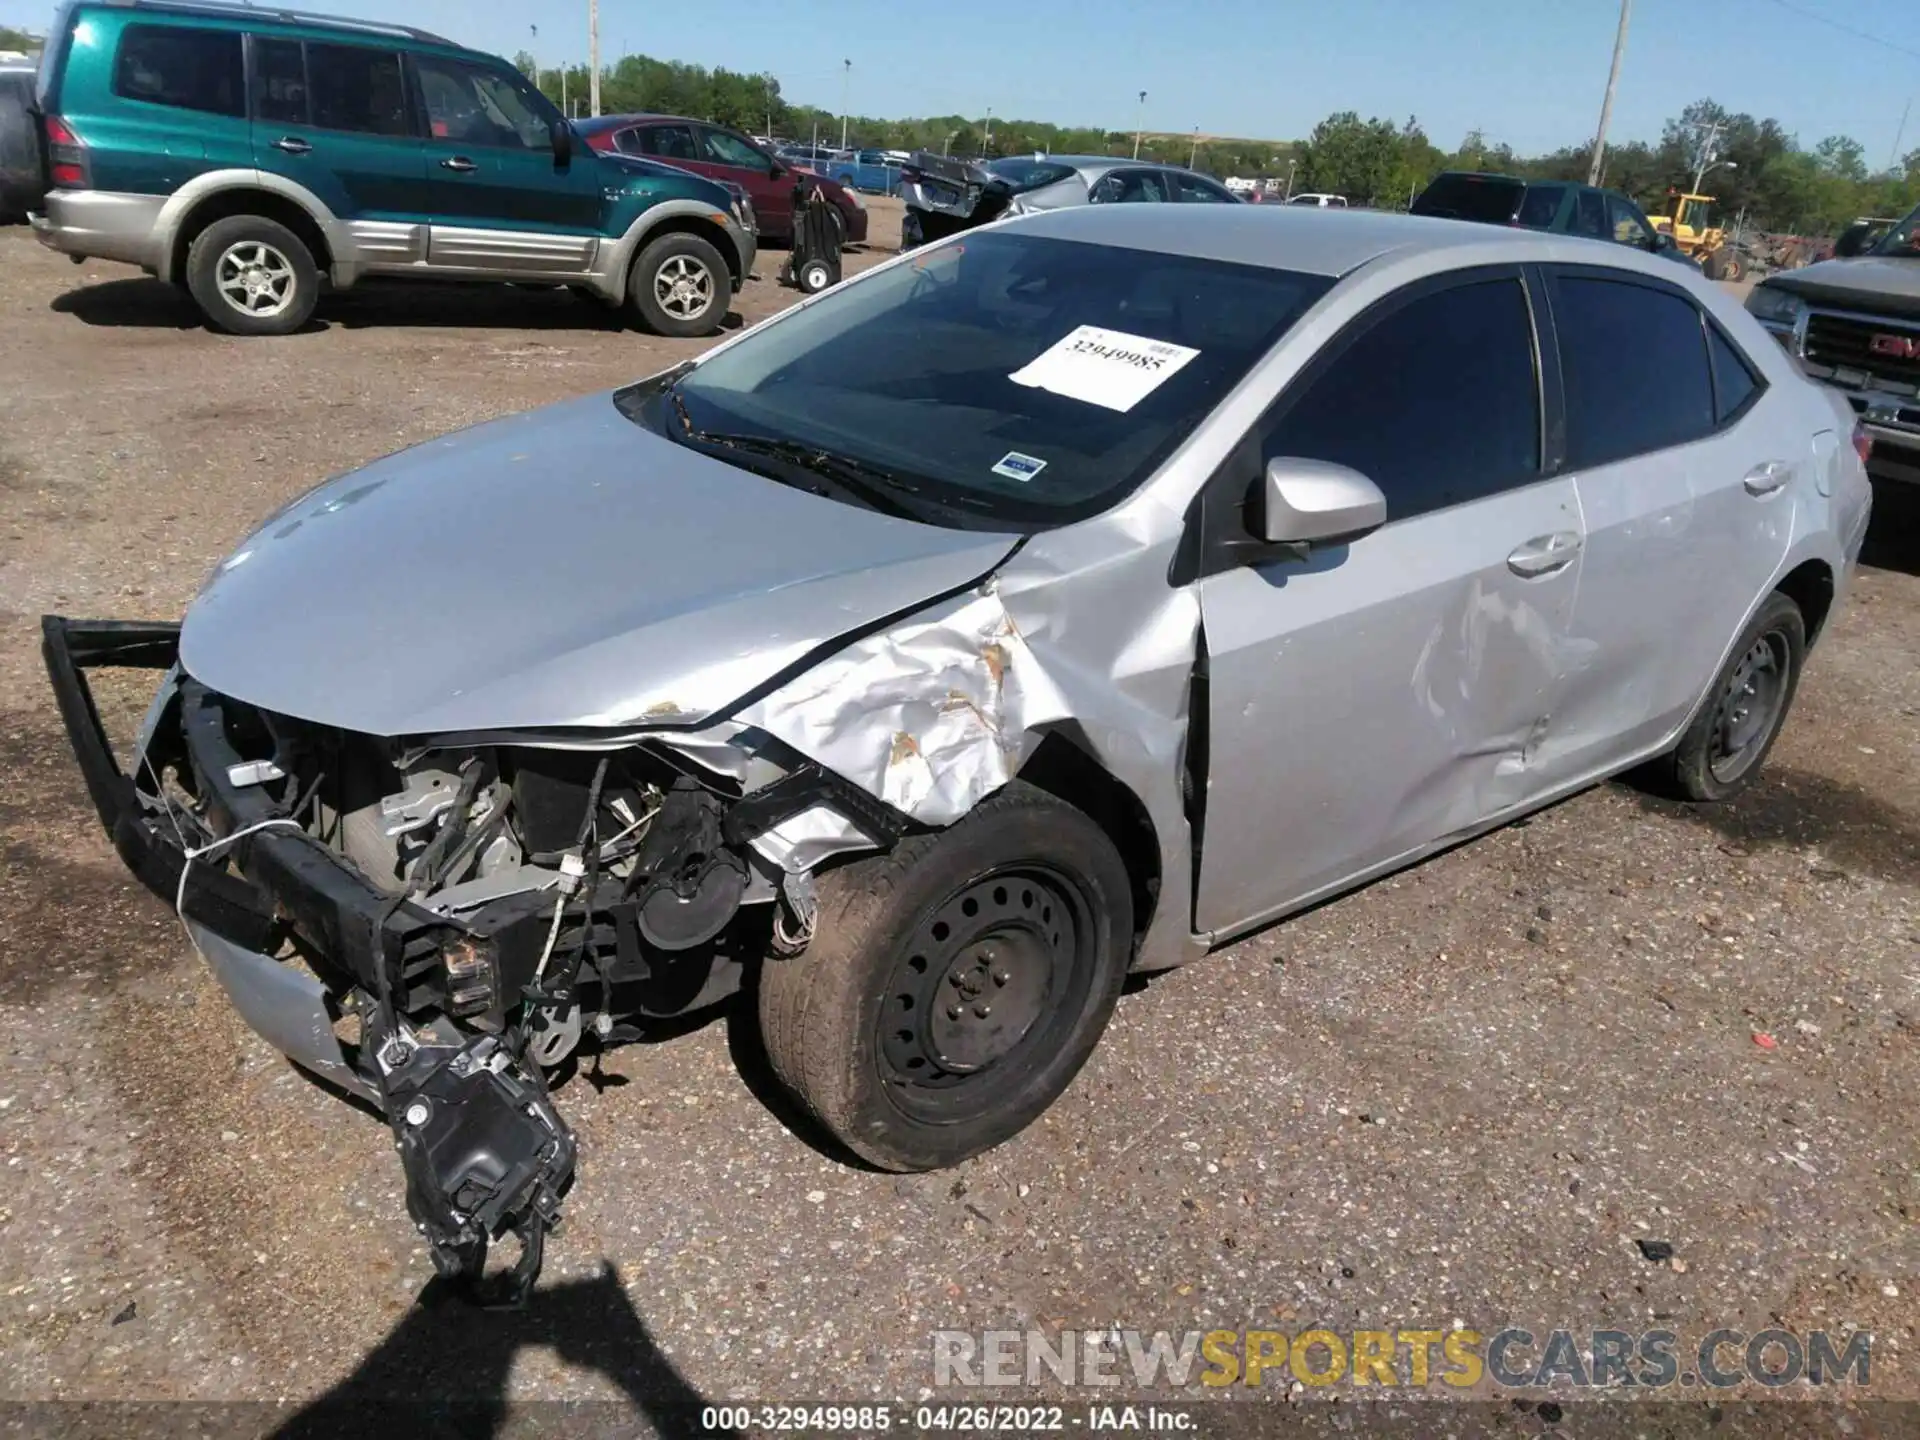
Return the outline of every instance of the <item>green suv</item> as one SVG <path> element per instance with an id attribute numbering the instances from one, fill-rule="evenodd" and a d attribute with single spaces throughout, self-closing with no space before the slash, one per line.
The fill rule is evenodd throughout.
<path id="1" fill-rule="evenodd" d="M 188 290 L 214 326 L 238 334 L 289 334 L 309 320 L 324 276 L 336 289 L 376 276 L 562 285 L 632 309 L 650 330 L 680 338 L 714 333 L 753 263 L 757 239 L 751 204 L 738 189 L 641 159 L 597 153 L 579 140 L 557 109 L 506 62 L 407 27 L 213 3 L 74 0 L 50 34 L 35 94 L 49 190 L 33 225 L 44 244 L 73 256 L 127 261 Z"/>

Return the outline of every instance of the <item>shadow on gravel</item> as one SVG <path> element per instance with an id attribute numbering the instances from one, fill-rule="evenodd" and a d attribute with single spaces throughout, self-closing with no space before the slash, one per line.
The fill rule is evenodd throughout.
<path id="1" fill-rule="evenodd" d="M 372 281 L 345 292 L 323 295 L 315 316 L 299 333 L 317 333 L 336 325 L 346 329 L 424 327 L 547 330 L 617 331 L 631 327 L 628 313 L 558 287 L 524 287 L 507 284 L 422 284 Z M 94 326 L 187 330 L 209 328 L 186 291 L 152 278 L 133 278 L 77 287 L 51 300 L 50 308 Z M 742 318 L 735 312 L 727 317 L 723 329 L 740 329 Z"/>
<path id="2" fill-rule="evenodd" d="M 1920 486 L 1882 481 L 1874 485 L 1874 509 L 1861 557 L 1862 563 L 1910 575 L 1920 575 Z"/>
<path id="3" fill-rule="evenodd" d="M 1845 871 L 1863 871 L 1888 881 L 1913 883 L 1920 879 L 1920 827 L 1907 815 L 1858 788 L 1795 770 L 1768 770 L 1749 792 L 1729 804 L 1696 806 L 1629 791 L 1644 810 L 1710 829 L 1735 845 L 1748 848 L 1779 847 L 1814 850 L 1836 872 L 1829 877 L 1815 867 L 1816 878 L 1839 878 Z"/>
<path id="4" fill-rule="evenodd" d="M 660 1435 L 678 1435 L 697 1432 L 704 1399 L 659 1349 L 629 1298 L 617 1270 L 607 1262 L 598 1276 L 539 1286 L 521 1310 L 482 1310 L 470 1304 L 438 1280 L 430 1281 L 411 1310 L 351 1374 L 272 1432 L 289 1440 L 319 1440 L 349 1434 L 400 1433 L 423 1437 L 486 1437 L 498 1434 L 513 1421 L 537 1420 L 528 1434 L 606 1433 L 638 1420 Z M 507 1392 L 517 1358 L 526 1350 L 551 1352 L 566 1365 L 602 1376 L 620 1391 L 631 1411 L 617 1417 L 615 1403 L 508 1402 Z"/>

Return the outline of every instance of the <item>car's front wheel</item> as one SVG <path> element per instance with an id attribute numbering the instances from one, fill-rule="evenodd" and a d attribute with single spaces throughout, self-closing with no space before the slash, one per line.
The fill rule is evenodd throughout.
<path id="1" fill-rule="evenodd" d="M 818 931 L 800 956 L 768 960 L 760 981 L 759 1010 L 764 1043 L 777 1076 L 834 1136 L 863 1158 L 887 1170 L 920 1171 L 956 1164 L 1010 1138 L 1031 1123 L 1067 1089 L 1106 1027 L 1125 975 L 1132 943 L 1132 901 L 1127 873 L 1111 841 L 1083 812 L 1044 792 L 1016 781 L 946 831 L 906 839 L 888 854 L 847 864 L 820 877 Z"/>
<path id="2" fill-rule="evenodd" d="M 303 327 L 311 316 L 318 299 L 319 274 L 310 250 L 292 231 L 269 218 L 236 214 L 211 223 L 195 237 L 189 249 L 185 268 L 187 288 L 204 315 L 217 328 L 237 335 L 286 335 Z"/>
<path id="3" fill-rule="evenodd" d="M 727 312 L 732 291 L 730 273 L 717 248 L 700 236 L 685 232 L 672 232 L 647 244 L 633 265 L 629 283 L 629 299 L 644 325 L 654 333 L 673 338 L 698 338 L 718 333 Z"/>

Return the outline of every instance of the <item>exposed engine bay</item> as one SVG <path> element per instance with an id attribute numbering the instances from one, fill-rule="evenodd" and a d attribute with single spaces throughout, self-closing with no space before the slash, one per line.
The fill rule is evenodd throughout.
<path id="1" fill-rule="evenodd" d="M 175 668 L 165 678 L 143 729 L 129 808 L 110 828 L 138 874 L 158 891 L 156 865 L 176 864 L 170 899 L 242 1013 L 297 1060 L 381 1107 L 406 1174 L 408 1209 L 445 1277 L 479 1282 L 491 1242 L 510 1230 L 520 1238 L 520 1261 L 504 1279 L 508 1304 L 528 1293 L 575 1169 L 575 1138 L 548 1095 L 548 1078 L 585 1046 L 594 1052 L 640 1037 L 636 1022 L 696 1010 L 733 994 L 749 964 L 806 947 L 815 921 L 811 867 L 835 853 L 872 849 L 898 839 L 905 818 L 749 727 L 731 722 L 699 732 L 637 737 L 482 737 L 415 744 L 361 735 L 269 713 L 214 693 Z M 287 1025 L 285 993 L 266 1025 L 256 992 L 294 974 L 303 965 L 326 1012 L 305 1028 Z M 99 728 L 84 681 L 76 684 L 81 720 Z"/>

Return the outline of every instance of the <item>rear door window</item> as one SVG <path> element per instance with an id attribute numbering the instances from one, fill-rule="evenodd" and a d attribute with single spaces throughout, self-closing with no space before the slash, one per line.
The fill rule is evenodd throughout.
<path id="1" fill-rule="evenodd" d="M 123 29 L 114 68 L 113 92 L 122 98 L 190 110 L 239 117 L 246 114 L 241 35 L 237 32 L 187 27 L 134 24 Z"/>
<path id="2" fill-rule="evenodd" d="M 1690 442 L 1710 434 L 1716 427 L 1714 388 L 1702 318 L 1694 303 L 1674 292 L 1647 284 L 1562 272 L 1552 278 L 1552 303 L 1564 379 L 1569 466 L 1584 469 Z"/>
<path id="3" fill-rule="evenodd" d="M 412 132 L 400 58 L 397 53 L 368 47 L 311 43 L 307 45 L 307 82 L 311 91 L 312 123 L 319 128 L 384 136 L 407 136 Z"/>
<path id="4" fill-rule="evenodd" d="M 688 125 L 666 124 L 639 127 L 626 133 L 634 138 L 634 153 L 670 161 L 696 161 L 701 158 L 696 146 L 692 127 Z"/>
<path id="5" fill-rule="evenodd" d="M 1558 216 L 1566 191 L 1563 185 L 1530 185 L 1516 218 L 1517 223 L 1523 227 L 1546 230 L 1551 228 Z"/>
<path id="6" fill-rule="evenodd" d="M 1571 233 L 1581 236 L 1603 239 L 1610 238 L 1610 234 L 1603 197 L 1598 191 L 1582 190 L 1578 193 Z"/>
<path id="7" fill-rule="evenodd" d="M 309 124 L 308 95 L 302 42 L 268 38 L 255 35 L 252 44 L 254 71 L 253 105 L 255 118 L 299 126 Z"/>
<path id="8" fill-rule="evenodd" d="M 1517 277 L 1459 283 L 1414 299 L 1368 326 L 1283 409 L 1262 443 L 1262 460 L 1283 456 L 1316 459 L 1348 466 L 1371 478 L 1385 494 L 1390 522 L 1485 497 L 1535 480 L 1540 472 L 1540 406 L 1533 332 L 1526 296 Z"/>

